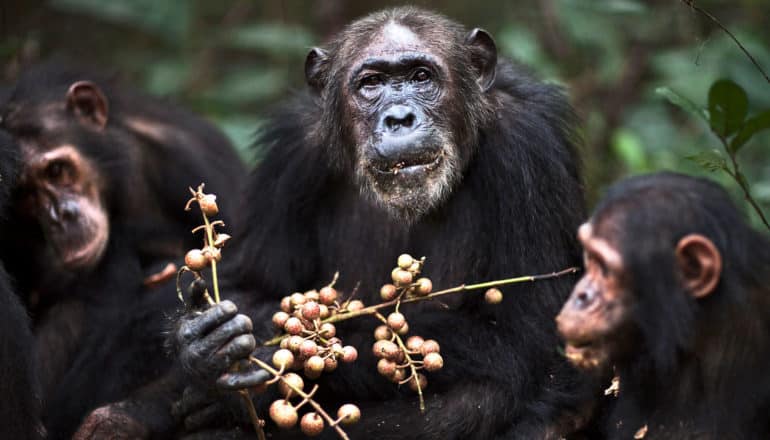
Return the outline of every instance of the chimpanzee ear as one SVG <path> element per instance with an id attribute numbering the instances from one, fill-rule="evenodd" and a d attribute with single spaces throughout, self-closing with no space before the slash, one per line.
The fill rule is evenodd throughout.
<path id="1" fill-rule="evenodd" d="M 108 101 L 98 86 L 89 81 L 79 81 L 72 84 L 67 93 L 67 110 L 72 112 L 79 120 L 83 124 L 100 130 L 104 128 L 108 119 Z"/>
<path id="2" fill-rule="evenodd" d="M 305 70 L 306 80 L 308 84 L 315 92 L 319 93 L 324 88 L 325 84 L 324 72 L 328 60 L 328 56 L 327 52 L 315 46 L 307 55 L 305 65 Z"/>
<path id="3" fill-rule="evenodd" d="M 677 245 L 676 254 L 679 270 L 682 276 L 685 288 L 694 298 L 702 298 L 712 293 L 716 288 L 720 280 L 722 268 L 722 258 L 719 251 L 711 240 L 699 234 L 691 234 L 682 238 Z"/>
<path id="4" fill-rule="evenodd" d="M 497 50 L 495 42 L 489 33 L 479 28 L 474 28 L 468 35 L 465 42 L 470 47 L 471 53 L 471 60 L 479 75 L 478 82 L 483 91 L 489 90 L 492 86 L 495 80 L 497 59 Z"/>

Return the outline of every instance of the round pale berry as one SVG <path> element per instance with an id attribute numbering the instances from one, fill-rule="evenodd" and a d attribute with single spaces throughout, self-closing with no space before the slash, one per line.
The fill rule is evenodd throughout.
<path id="1" fill-rule="evenodd" d="M 272 318 L 272 321 L 275 327 L 282 330 L 286 322 L 289 318 L 291 316 L 287 313 L 282 311 L 279 311 L 274 314 Z"/>
<path id="2" fill-rule="evenodd" d="M 414 260 L 412 256 L 408 254 L 403 254 L 398 257 L 397 263 L 399 267 L 400 268 L 405 270 L 409 269 L 414 262 Z"/>
<path id="3" fill-rule="evenodd" d="M 346 363 L 350 363 L 354 362 L 357 358 L 358 354 L 356 348 L 352 346 L 344 346 L 342 349 L 342 358 L 341 356 L 342 361 Z"/>
<path id="4" fill-rule="evenodd" d="M 297 423 L 298 415 L 296 409 L 287 400 L 281 399 L 276 401 L 270 406 L 269 413 L 271 418 L 280 428 L 287 429 L 291 428 Z"/>
<path id="5" fill-rule="evenodd" d="M 392 336 L 392 332 L 388 326 L 384 325 L 380 325 L 375 329 L 374 336 L 375 340 L 389 340 Z"/>
<path id="6" fill-rule="evenodd" d="M 390 301 L 396 298 L 397 294 L 397 287 L 392 284 L 386 284 L 381 287 L 380 294 L 382 301 Z"/>
<path id="7" fill-rule="evenodd" d="M 291 317 L 286 320 L 284 326 L 284 330 L 288 333 L 292 335 L 297 335 L 301 334 L 304 329 L 304 327 L 300 319 L 296 317 Z"/>
<path id="8" fill-rule="evenodd" d="M 434 353 L 432 352 L 439 353 L 440 351 L 440 346 L 437 341 L 433 340 L 434 339 L 430 339 L 424 341 L 420 348 L 420 351 L 423 356 L 427 355 L 429 353 Z"/>
<path id="9" fill-rule="evenodd" d="M 186 253 L 185 258 L 185 265 L 189 268 L 194 271 L 200 271 L 204 269 L 208 266 L 210 260 L 205 256 L 201 250 L 197 249 L 192 249 Z"/>
<path id="10" fill-rule="evenodd" d="M 323 431 L 324 427 L 324 421 L 321 416 L 314 412 L 309 412 L 302 417 L 300 421 L 300 428 L 304 435 L 311 437 L 319 435 Z"/>
<path id="11" fill-rule="evenodd" d="M 301 344 L 299 349 L 300 355 L 306 358 L 309 358 L 316 355 L 318 352 L 318 347 L 316 343 L 311 340 L 304 340 Z"/>
<path id="12" fill-rule="evenodd" d="M 417 352 L 420 348 L 424 342 L 423 338 L 415 335 L 408 338 L 406 342 L 406 346 L 408 350 Z"/>
<path id="13" fill-rule="evenodd" d="M 218 207 L 216 201 L 216 195 L 212 194 L 206 194 L 198 199 L 198 203 L 202 212 L 209 217 L 215 216 L 219 212 Z"/>
<path id="14" fill-rule="evenodd" d="M 292 352 L 287 349 L 279 349 L 273 354 L 272 361 L 274 366 L 279 369 L 284 368 L 288 368 L 293 364 L 294 360 L 294 356 Z"/>
<path id="15" fill-rule="evenodd" d="M 418 286 L 416 287 L 415 292 L 417 296 L 425 296 L 431 293 L 432 289 L 432 281 L 428 278 L 418 278 L 417 282 Z"/>
<path id="16" fill-rule="evenodd" d="M 439 370 L 443 367 L 444 362 L 442 357 L 439 353 L 435 352 L 431 352 L 424 356 L 423 361 L 423 365 L 428 372 L 433 372 Z"/>
<path id="17" fill-rule="evenodd" d="M 336 290 L 332 287 L 327 286 L 323 288 L 319 291 L 319 301 L 323 304 L 328 306 L 333 304 L 337 300 L 338 294 Z"/>
<path id="18" fill-rule="evenodd" d="M 353 300 L 349 302 L 347 306 L 347 310 L 352 312 L 360 310 L 364 308 L 364 305 L 362 301 L 358 300 Z"/>
<path id="19" fill-rule="evenodd" d="M 331 323 L 323 323 L 320 327 L 319 331 L 320 331 L 321 336 L 328 339 L 334 337 L 336 334 L 336 327 Z"/>
<path id="20" fill-rule="evenodd" d="M 348 425 L 353 424 L 359 421 L 361 414 L 360 409 L 356 405 L 350 404 L 345 404 L 340 407 L 337 414 L 339 419 L 341 419 L 340 423 L 344 425 Z"/>
<path id="21" fill-rule="evenodd" d="M 318 303 L 314 301 L 309 301 L 302 305 L 302 316 L 306 319 L 310 320 L 314 320 L 320 317 L 320 307 Z"/>
<path id="22" fill-rule="evenodd" d="M 397 364 L 394 362 L 383 358 L 378 361 L 377 366 L 377 371 L 382 375 L 386 377 L 392 377 L 395 373 L 397 369 Z"/>
<path id="23" fill-rule="evenodd" d="M 499 289 L 495 288 L 489 288 L 485 293 L 485 301 L 489 304 L 499 304 L 503 299 L 503 294 Z"/>
<path id="24" fill-rule="evenodd" d="M 294 373 L 288 373 L 282 376 L 282 380 L 279 381 L 278 386 L 279 391 L 283 396 L 288 396 L 290 392 L 293 392 L 292 387 L 293 387 L 301 391 L 304 387 L 304 381 L 298 374 Z"/>
<path id="25" fill-rule="evenodd" d="M 406 323 L 405 317 L 402 313 L 394 312 L 389 314 L 387 318 L 388 325 L 392 330 L 397 331 L 401 329 Z"/>

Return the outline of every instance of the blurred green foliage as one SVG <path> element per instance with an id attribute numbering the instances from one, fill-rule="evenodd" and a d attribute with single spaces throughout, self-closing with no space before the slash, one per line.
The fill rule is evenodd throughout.
<path id="1" fill-rule="evenodd" d="M 742 200 L 741 190 L 729 176 L 709 171 L 689 158 L 720 147 L 714 126 L 735 136 L 737 122 L 765 126 L 768 116 L 760 111 L 770 108 L 770 86 L 725 32 L 678 0 L 549 0 L 465 2 L 457 0 L 422 0 L 414 3 L 445 13 L 470 27 L 481 26 L 492 32 L 503 55 L 521 60 L 545 79 L 565 85 L 583 122 L 585 178 L 591 204 L 607 184 L 626 175 L 664 169 L 711 175 L 735 192 L 736 200 Z M 168 96 L 207 116 L 226 132 L 250 162 L 259 160 L 259 150 L 248 148 L 262 117 L 277 101 L 303 86 L 303 62 L 307 50 L 337 32 L 346 22 L 373 10 L 398 4 L 388 1 L 355 2 L 351 0 L 253 2 L 249 0 L 211 2 L 202 0 L 129 0 L 104 2 L 97 0 L 28 0 L 0 4 L 0 63 L 5 81 L 11 81 L 21 65 L 57 53 L 72 56 L 108 70 L 116 70 L 150 93 Z M 701 0 L 697 5 L 711 12 L 734 33 L 765 69 L 770 71 L 770 2 L 763 0 Z M 767 131 L 753 136 L 740 151 L 742 170 L 759 205 L 770 205 L 770 163 Z M 709 88 L 720 78 L 728 78 L 748 95 L 726 103 L 725 110 L 710 107 Z M 697 118 L 689 117 L 687 107 L 702 115 Z M 749 123 L 745 115 L 758 115 L 759 120 Z"/>

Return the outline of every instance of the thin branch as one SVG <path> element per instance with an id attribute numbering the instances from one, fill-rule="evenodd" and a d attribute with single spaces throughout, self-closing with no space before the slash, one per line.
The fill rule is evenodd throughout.
<path id="1" fill-rule="evenodd" d="M 770 77 L 752 55 L 734 35 L 731 31 L 724 26 L 717 18 L 707 11 L 695 5 L 695 0 L 680 0 L 685 4 L 706 17 L 720 28 L 733 40 L 759 71 L 768 83 L 770 83 Z"/>
<path id="2" fill-rule="evenodd" d="M 303 398 L 303 402 L 306 402 L 312 406 L 320 416 L 326 420 L 329 426 L 333 428 L 342 439 L 349 440 L 349 438 L 345 432 L 338 426 L 338 420 L 333 420 L 320 405 L 312 399 L 312 395 L 315 391 L 315 387 L 310 394 L 306 393 L 302 390 L 296 387 L 288 381 L 284 379 L 280 372 L 271 367 L 270 365 L 251 355 L 248 360 L 276 377 L 277 377 L 295 393 Z"/>
<path id="3" fill-rule="evenodd" d="M 425 296 L 419 297 L 414 297 L 403 299 L 397 298 L 393 300 L 364 308 L 356 311 L 339 313 L 323 320 L 322 323 L 334 323 L 366 315 L 371 315 L 384 308 L 394 306 L 401 304 L 431 300 L 441 296 L 466 291 L 489 288 L 511 284 L 526 282 L 531 282 L 560 277 L 569 274 L 576 273 L 579 269 L 576 267 L 571 267 L 560 271 L 544 274 L 523 276 L 512 278 L 467 285 L 465 284 L 455 287 L 435 292 Z M 281 334 L 263 343 L 264 346 L 273 346 L 279 344 L 287 335 Z"/>
<path id="4" fill-rule="evenodd" d="M 745 179 L 740 177 L 740 172 L 739 165 L 735 157 L 735 154 L 731 152 L 728 144 L 726 138 L 718 136 L 726 153 L 731 161 L 733 169 L 725 168 L 724 170 L 736 181 L 743 192 L 746 200 L 752 207 L 758 215 L 765 226 L 770 230 L 770 224 L 764 215 L 763 211 L 751 195 L 750 189 L 746 184 Z"/>
<path id="5" fill-rule="evenodd" d="M 421 414 L 425 412 L 425 406 L 422 388 L 419 381 L 415 364 L 410 355 L 408 350 L 400 336 L 397 332 L 393 331 L 392 333 L 399 347 L 403 353 L 411 371 L 411 379 L 415 381 L 417 392 L 419 399 L 419 406 Z M 375 313 L 375 317 L 387 325 L 388 321 L 381 313 Z"/>

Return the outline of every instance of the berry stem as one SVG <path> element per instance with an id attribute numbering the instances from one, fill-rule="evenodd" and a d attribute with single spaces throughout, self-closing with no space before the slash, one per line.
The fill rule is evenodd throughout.
<path id="1" fill-rule="evenodd" d="M 212 281 L 214 293 L 214 299 L 215 303 L 220 303 L 220 298 L 218 285 L 217 266 L 217 262 L 215 258 L 211 258 Z M 213 247 L 214 240 L 213 237 L 213 228 L 206 214 L 201 211 L 204 220 L 206 235 L 207 246 Z"/>
<path id="2" fill-rule="evenodd" d="M 288 381 L 286 381 L 280 373 L 268 364 L 253 356 L 249 356 L 249 361 L 267 371 L 274 376 L 277 377 L 284 383 L 294 392 L 314 408 L 318 414 L 325 419 L 329 426 L 331 426 L 337 433 L 341 439 L 349 440 L 347 434 L 343 431 L 320 405 L 312 399 L 312 395 L 315 391 L 315 386 L 309 395 L 302 390 L 296 387 Z"/>
<path id="3" fill-rule="evenodd" d="M 244 389 L 239 391 L 240 396 L 241 395 L 243 399 L 248 412 L 250 420 L 258 437 L 259 440 L 266 440 L 265 434 L 262 428 L 262 422 L 257 415 L 256 410 L 248 392 L 248 390 Z"/>
<path id="4" fill-rule="evenodd" d="M 415 361 L 410 356 L 410 352 L 405 345 L 401 337 L 393 330 L 393 335 L 395 340 L 402 351 L 404 353 L 405 359 L 411 371 L 411 377 L 415 382 L 419 399 L 419 406 L 421 414 L 425 412 L 425 404 L 421 385 L 417 375 L 417 369 L 415 365 Z M 375 311 L 374 316 L 385 324 L 387 325 L 388 321 L 383 315 Z"/>
<path id="5" fill-rule="evenodd" d="M 334 315 L 321 321 L 323 323 L 334 323 L 366 315 L 373 315 L 379 310 L 388 307 L 395 306 L 397 307 L 401 304 L 431 300 L 444 295 L 474 290 L 483 289 L 511 284 L 526 282 L 532 282 L 556 278 L 566 275 L 576 273 L 579 269 L 576 267 L 571 267 L 560 271 L 543 274 L 523 276 L 505 279 L 473 284 L 464 284 L 451 288 L 434 292 L 428 295 L 420 297 L 413 297 L 404 299 L 399 297 L 393 300 L 370 306 L 364 308 L 356 311 L 340 313 Z M 279 344 L 288 334 L 281 334 L 263 343 L 264 346 L 273 346 Z"/>

